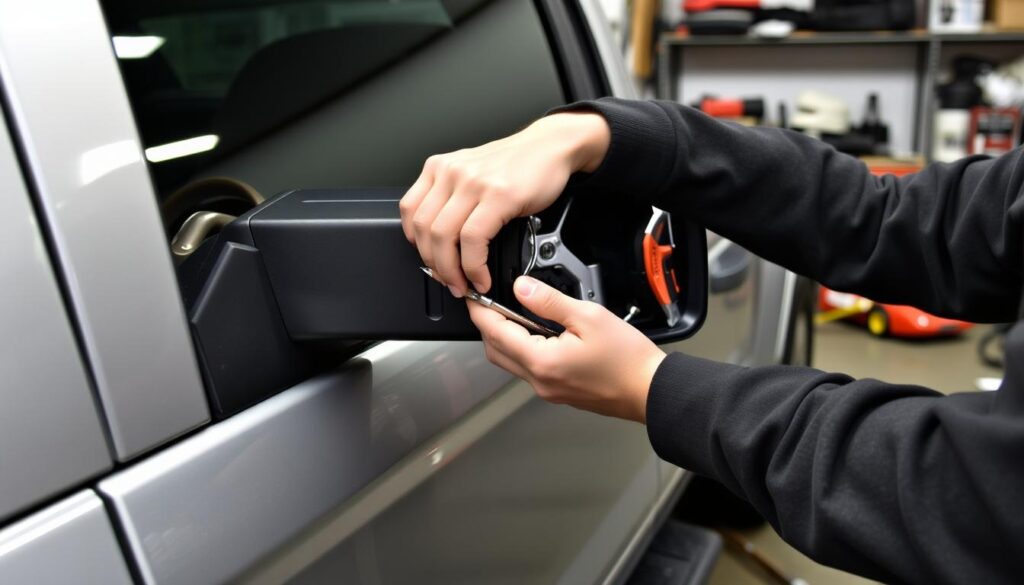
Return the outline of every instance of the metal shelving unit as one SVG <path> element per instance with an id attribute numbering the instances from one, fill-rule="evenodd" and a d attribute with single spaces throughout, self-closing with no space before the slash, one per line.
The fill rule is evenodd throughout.
<path id="1" fill-rule="evenodd" d="M 753 48 L 769 50 L 773 47 L 857 45 L 890 45 L 913 46 L 917 49 L 916 93 L 917 113 L 914 123 L 914 150 L 929 155 L 924 146 L 930 144 L 935 107 L 935 88 L 938 77 L 943 46 L 961 47 L 970 45 L 1021 44 L 1024 52 L 1024 31 L 1008 31 L 986 30 L 976 33 L 953 34 L 949 33 L 936 34 L 923 29 L 906 31 L 826 32 L 799 31 L 783 39 L 762 39 L 740 35 L 730 36 L 695 36 L 671 32 L 661 36 L 658 45 L 658 61 L 656 90 L 658 98 L 678 100 L 679 80 L 683 74 L 683 50 L 710 47 Z"/>

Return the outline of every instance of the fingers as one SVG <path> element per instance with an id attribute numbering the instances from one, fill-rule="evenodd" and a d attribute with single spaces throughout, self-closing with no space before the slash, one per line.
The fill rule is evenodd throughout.
<path id="1" fill-rule="evenodd" d="M 546 340 L 538 336 L 533 336 L 524 328 L 490 309 L 471 301 L 467 301 L 471 319 L 480 331 L 484 342 L 490 350 L 495 351 L 514 363 L 521 377 L 527 377 L 529 370 L 530 356 L 535 352 L 543 350 L 537 343 Z"/>
<path id="2" fill-rule="evenodd" d="M 602 308 L 597 304 L 572 298 L 563 294 L 557 290 L 538 280 L 527 276 L 521 276 L 514 282 L 514 290 L 516 297 L 524 307 L 540 317 L 564 324 L 567 328 L 584 322 Z"/>
<path id="3" fill-rule="evenodd" d="M 406 239 L 411 243 L 415 244 L 415 233 L 413 227 L 413 218 L 421 203 L 433 184 L 433 164 L 432 159 L 428 159 L 421 173 L 415 182 L 400 200 L 400 211 L 402 227 Z"/>
<path id="4" fill-rule="evenodd" d="M 464 224 L 476 206 L 477 200 L 476 195 L 459 192 L 452 196 L 434 220 L 430 228 L 430 254 L 440 279 L 448 285 L 454 295 L 460 297 L 465 296 L 467 284 L 460 261 L 459 244 L 459 236 Z"/>
<path id="5" fill-rule="evenodd" d="M 504 219 L 498 210 L 484 203 L 475 208 L 464 223 L 459 235 L 461 250 L 462 269 L 477 291 L 484 293 L 488 292 L 492 284 L 487 262 L 490 241 L 495 237 L 504 225 Z"/>
<path id="6" fill-rule="evenodd" d="M 472 301 L 466 301 L 471 318 L 480 331 L 485 345 L 485 350 L 488 360 L 520 378 L 528 379 L 528 373 L 524 367 L 500 351 L 492 341 L 496 335 L 500 335 L 503 327 L 510 325 L 516 326 L 499 314 Z"/>
<path id="7" fill-rule="evenodd" d="M 430 189 L 421 202 L 413 217 L 413 229 L 416 246 L 424 263 L 431 268 L 436 268 L 433 258 L 433 251 L 430 245 L 431 241 L 430 231 L 435 219 L 448 201 L 452 193 L 450 177 L 446 173 L 441 173 L 436 176 Z"/>

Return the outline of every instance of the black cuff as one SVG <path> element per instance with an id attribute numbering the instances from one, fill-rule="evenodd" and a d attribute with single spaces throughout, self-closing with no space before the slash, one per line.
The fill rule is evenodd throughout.
<path id="1" fill-rule="evenodd" d="M 647 401 L 646 420 L 649 439 L 659 457 L 674 464 L 705 475 L 713 476 L 711 449 L 715 417 L 715 393 L 720 384 L 731 375 L 745 369 L 740 366 L 716 362 L 673 352 L 663 360 L 653 378 Z"/>
<path id="2" fill-rule="evenodd" d="M 661 193 L 672 175 L 672 169 L 679 145 L 670 119 L 666 112 L 656 102 L 603 98 L 598 100 L 578 102 L 553 109 L 547 114 L 577 111 L 592 111 L 601 114 L 609 124 L 611 136 L 608 152 L 598 169 L 578 183 L 581 187 L 594 190 L 620 192 L 651 205 Z"/>

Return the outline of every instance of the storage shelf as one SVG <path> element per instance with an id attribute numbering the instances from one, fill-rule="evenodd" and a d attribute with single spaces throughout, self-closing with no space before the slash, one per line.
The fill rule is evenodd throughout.
<path id="1" fill-rule="evenodd" d="M 736 46 L 811 45 L 861 45 L 884 44 L 917 44 L 935 41 L 942 43 L 1024 43 L 1024 31 L 998 31 L 994 30 L 971 33 L 932 33 L 926 30 L 917 29 L 908 31 L 827 32 L 797 31 L 783 39 L 765 39 L 741 35 L 691 35 L 687 33 L 667 33 L 661 36 L 661 44 L 668 46 Z"/>
<path id="2" fill-rule="evenodd" d="M 938 82 L 942 57 L 947 51 L 974 50 L 980 46 L 991 47 L 1024 45 L 1024 30 L 1000 30 L 988 25 L 979 32 L 963 33 L 934 33 L 924 29 L 901 31 L 829 32 L 797 31 L 783 39 L 765 39 L 739 35 L 694 35 L 676 32 L 662 34 L 659 38 L 659 54 L 656 90 L 658 97 L 676 100 L 679 94 L 679 81 L 683 68 L 683 54 L 690 50 L 701 51 L 703 47 L 739 48 L 737 49 L 777 47 L 879 46 L 912 48 L 917 54 L 916 93 L 917 113 L 914 120 L 912 149 L 928 156 L 932 137 L 932 124 L 936 108 L 935 87 Z"/>

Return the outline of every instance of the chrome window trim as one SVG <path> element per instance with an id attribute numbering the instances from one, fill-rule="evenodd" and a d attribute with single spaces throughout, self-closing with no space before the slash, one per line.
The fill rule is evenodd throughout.
<path id="1" fill-rule="evenodd" d="M 578 0 L 589 30 L 589 35 L 593 39 L 614 97 L 628 99 L 636 99 L 638 95 L 636 88 L 627 70 L 620 51 L 614 42 L 610 27 L 598 0 Z"/>
<path id="2" fill-rule="evenodd" d="M 776 339 L 775 350 L 773 354 L 773 363 L 777 364 L 781 363 L 784 356 L 787 340 L 789 324 L 792 312 L 795 310 L 794 303 L 795 298 L 794 296 L 798 277 L 794 272 L 782 268 L 783 274 L 782 301 L 781 309 L 779 313 L 779 322 Z"/>

